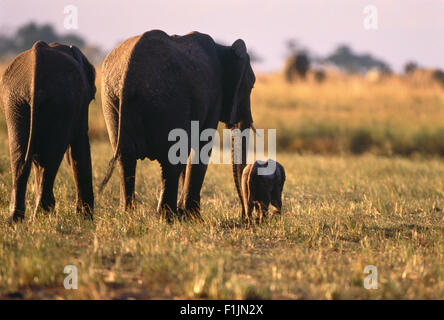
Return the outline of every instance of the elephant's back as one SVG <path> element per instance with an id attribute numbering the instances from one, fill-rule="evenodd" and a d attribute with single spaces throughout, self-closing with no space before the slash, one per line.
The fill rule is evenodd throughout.
<path id="1" fill-rule="evenodd" d="M 135 36 L 124 41 L 109 53 L 104 60 L 102 66 L 102 88 L 103 92 L 110 91 L 118 91 L 114 93 L 117 95 L 120 93 L 123 83 L 124 77 L 127 72 L 132 53 L 136 44 L 139 40 L 141 36 Z"/>
<path id="2" fill-rule="evenodd" d="M 212 112 L 219 113 L 218 109 L 211 110 L 208 106 L 217 108 L 221 90 L 213 65 L 208 62 L 211 58 L 206 55 L 196 35 L 180 37 L 170 36 L 160 30 L 153 30 L 125 41 L 112 51 L 105 60 L 102 69 L 102 101 L 111 101 L 112 103 L 104 104 L 104 112 L 112 118 L 114 129 L 118 127 L 117 114 L 111 109 L 118 108 L 123 114 L 121 126 L 121 140 L 127 139 L 134 145 L 134 151 L 138 158 L 148 157 L 152 159 L 157 159 L 159 155 L 165 154 L 172 143 L 168 140 L 168 136 L 172 129 L 181 128 L 189 133 L 192 119 L 203 122 L 209 117 L 207 113 Z"/>
<path id="3" fill-rule="evenodd" d="M 192 94 L 196 88 L 207 88 L 208 95 L 214 95 L 214 89 L 220 84 L 214 79 L 218 79 L 217 74 L 220 70 L 220 66 L 216 63 L 216 53 L 213 40 L 209 36 L 195 32 L 184 36 L 170 36 L 161 30 L 153 30 L 140 35 L 127 39 L 109 53 L 102 65 L 102 91 L 115 98 L 119 98 L 122 94 L 129 95 L 134 94 L 143 95 L 148 99 L 154 95 L 158 96 L 164 93 L 175 97 L 183 92 L 174 92 L 181 88 Z"/>
<path id="4" fill-rule="evenodd" d="M 183 92 L 173 92 L 186 87 L 186 92 L 193 93 L 193 87 L 207 88 L 211 91 L 211 86 L 215 84 L 217 69 L 214 43 L 210 37 L 199 33 L 193 33 L 183 36 L 170 36 L 159 30 L 152 30 L 132 39 L 119 50 L 121 64 L 120 68 L 124 77 L 122 83 L 129 90 L 144 92 L 147 96 L 169 92 L 174 95 L 179 95 Z M 213 43 L 213 52 L 211 52 L 211 43 Z"/>
<path id="5" fill-rule="evenodd" d="M 24 103 L 30 103 L 31 91 L 32 85 L 34 81 L 35 61 L 35 55 L 32 50 L 28 50 L 23 52 L 13 59 L 13 60 L 6 68 L 0 79 L 0 86 L 1 100 L 4 107 L 8 105 L 10 100 L 20 100 Z"/>

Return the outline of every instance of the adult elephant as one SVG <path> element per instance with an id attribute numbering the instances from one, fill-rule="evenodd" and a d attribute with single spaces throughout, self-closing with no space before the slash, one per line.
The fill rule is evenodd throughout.
<path id="1" fill-rule="evenodd" d="M 40 208 L 47 211 L 55 206 L 53 187 L 55 177 L 64 154 L 69 149 L 68 158 L 71 163 L 77 189 L 77 210 L 90 217 L 94 204 L 90 150 L 88 134 L 88 107 L 96 92 L 95 81 L 95 70 L 78 48 L 55 43 L 47 44 L 42 41 L 37 41 L 32 48 L 18 55 L 7 68 L 0 81 L 0 95 L 8 131 L 12 179 L 12 192 L 10 208 L 12 221 L 23 220 L 25 213 L 25 198 L 27 182 L 30 173 L 31 163 L 34 163 L 36 188 L 36 211 Z"/>
<path id="2" fill-rule="evenodd" d="M 102 105 L 110 140 L 114 150 L 114 155 L 102 185 L 106 184 L 111 175 L 116 161 L 121 174 L 120 193 L 120 200 L 122 208 L 131 209 L 135 207 L 134 189 L 135 183 L 136 160 L 146 158 L 159 161 L 162 171 L 162 185 L 158 208 L 158 212 L 170 219 L 175 216 L 200 217 L 200 194 L 207 167 L 200 159 L 193 161 L 191 152 L 187 163 L 172 164 L 168 158 L 169 149 L 175 142 L 169 141 L 168 136 L 172 129 L 182 129 L 191 137 L 191 121 L 199 121 L 199 133 L 206 129 L 216 129 L 219 121 L 224 122 L 229 128 L 248 129 L 253 123 L 250 107 L 250 94 L 254 84 L 255 78 L 244 41 L 239 39 L 230 46 L 219 45 L 208 35 L 196 32 L 181 36 L 170 36 L 160 30 L 153 30 L 124 41 L 107 56 L 102 67 Z M 245 142 L 235 147 L 241 149 L 242 161 L 233 164 L 234 178 L 240 200 L 240 180 L 246 160 Z M 178 185 L 182 185 L 182 192 L 178 201 Z M 195 149 L 201 149 L 204 145 L 200 143 Z M 188 139 L 188 147 L 192 146 Z"/>

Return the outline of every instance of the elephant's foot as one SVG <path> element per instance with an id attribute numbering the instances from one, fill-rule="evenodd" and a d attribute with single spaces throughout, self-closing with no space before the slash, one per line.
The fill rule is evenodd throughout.
<path id="1" fill-rule="evenodd" d="M 268 219 L 269 217 L 268 213 L 263 213 L 265 214 L 259 214 L 256 218 L 255 220 L 257 224 L 261 224 L 265 223 Z"/>
<path id="2" fill-rule="evenodd" d="M 45 208 L 41 206 L 37 206 L 34 211 L 34 212 L 33 216 L 36 217 L 43 214 L 44 216 L 48 215 L 55 210 L 55 207 Z"/>
<path id="3" fill-rule="evenodd" d="M 49 196 L 41 196 L 40 199 L 37 199 L 36 204 L 36 208 L 37 210 L 41 210 L 47 212 L 54 210 L 56 202 L 55 203 L 55 199 L 53 195 Z"/>
<path id="4" fill-rule="evenodd" d="M 85 203 L 79 202 L 77 202 L 76 211 L 79 214 L 84 218 L 87 220 L 93 220 L 93 206 L 90 205 Z"/>
<path id="5" fill-rule="evenodd" d="M 164 219 L 165 219 L 168 224 L 173 224 L 175 220 L 178 220 L 179 216 L 170 210 L 162 210 L 160 213 L 161 217 Z"/>
<path id="6" fill-rule="evenodd" d="M 178 215 L 180 220 L 185 221 L 202 222 L 204 221 L 200 213 L 200 210 L 197 208 L 191 209 L 187 209 L 179 208 L 178 211 Z"/>
<path id="7" fill-rule="evenodd" d="M 182 215 L 181 215 L 179 210 L 176 211 L 171 209 L 168 205 L 165 204 L 163 205 L 158 206 L 157 212 L 160 216 L 160 217 L 164 219 L 170 224 L 174 223 L 174 221 L 182 220 Z"/>
<path id="8" fill-rule="evenodd" d="M 23 221 L 25 217 L 25 210 L 22 210 L 16 209 L 11 211 L 10 216 L 8 220 L 9 223 L 12 224 Z"/>
<path id="9" fill-rule="evenodd" d="M 247 216 L 242 216 L 242 223 L 249 225 L 253 224 L 252 223 L 252 219 L 251 219 Z"/>
<path id="10" fill-rule="evenodd" d="M 55 201 L 54 199 L 50 200 L 52 199 L 48 200 L 43 200 L 37 201 L 37 203 L 34 212 L 34 217 L 40 214 L 45 213 L 43 214 L 48 214 L 54 211 L 55 209 Z"/>

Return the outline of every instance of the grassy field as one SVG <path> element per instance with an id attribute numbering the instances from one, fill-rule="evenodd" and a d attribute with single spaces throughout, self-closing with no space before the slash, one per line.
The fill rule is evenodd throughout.
<path id="1" fill-rule="evenodd" d="M 289 85 L 278 75 L 259 76 L 259 80 L 255 87 L 253 101 L 256 113 L 255 118 L 258 127 L 269 128 L 278 128 L 277 136 L 279 150 L 283 151 L 322 154 L 340 154 L 347 153 L 360 154 L 368 152 L 379 155 L 389 156 L 396 155 L 409 156 L 417 154 L 444 156 L 444 88 L 438 83 L 431 81 L 429 71 L 419 71 L 410 77 L 396 76 L 383 78 L 378 81 L 371 81 L 359 76 L 341 76 L 332 74 L 327 82 L 320 84 L 310 81 Z"/>
<path id="2" fill-rule="evenodd" d="M 439 132 L 444 126 L 444 90 L 435 84 L 423 85 L 414 79 L 392 78 L 375 83 L 352 77 L 336 77 L 322 84 L 311 82 L 288 85 L 277 75 L 259 75 L 253 98 L 253 113 L 258 128 L 277 128 L 281 148 L 277 159 L 285 166 L 287 175 L 282 216 L 273 218 L 263 224 L 249 227 L 240 222 L 240 210 L 229 165 L 210 165 L 202 193 L 203 223 L 166 223 L 155 215 L 161 174 L 156 162 L 139 161 L 136 182 L 137 210 L 130 214 L 119 211 L 118 176 L 114 175 L 103 195 L 96 197 L 95 222 L 85 221 L 76 215 L 74 186 L 68 164 L 63 162 L 56 181 L 55 194 L 57 203 L 55 212 L 32 217 L 33 201 L 33 178 L 29 183 L 27 219 L 21 224 L 9 227 L 7 220 L 11 183 L 4 117 L 0 123 L 0 298 L 201 298 L 242 299 L 246 298 L 275 299 L 361 299 L 444 298 L 444 162 L 439 156 Z M 91 129 L 94 185 L 101 181 L 112 152 L 106 139 L 98 95 L 91 107 Z M 80 284 L 77 290 L 65 290 L 63 286 L 65 265 L 76 265 Z M 368 290 L 363 287 L 365 265 L 378 267 L 378 290 Z M 421 149 L 417 138 L 423 133 L 437 142 Z M 412 152 L 396 152 L 410 145 Z M 397 132 L 396 139 L 385 132 Z M 367 147 L 358 149 L 367 140 Z"/>

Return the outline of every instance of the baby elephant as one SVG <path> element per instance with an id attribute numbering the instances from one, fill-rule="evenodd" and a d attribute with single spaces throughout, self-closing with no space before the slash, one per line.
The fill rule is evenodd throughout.
<path id="1" fill-rule="evenodd" d="M 282 204 L 282 192 L 285 180 L 285 172 L 283 166 L 279 163 L 270 159 L 266 161 L 257 161 L 253 164 L 249 164 L 244 168 L 242 176 L 242 197 L 246 216 L 242 218 L 247 221 L 251 221 L 253 208 L 255 209 L 258 215 L 258 221 L 261 223 L 266 216 L 270 202 L 277 210 L 280 215 Z"/>

